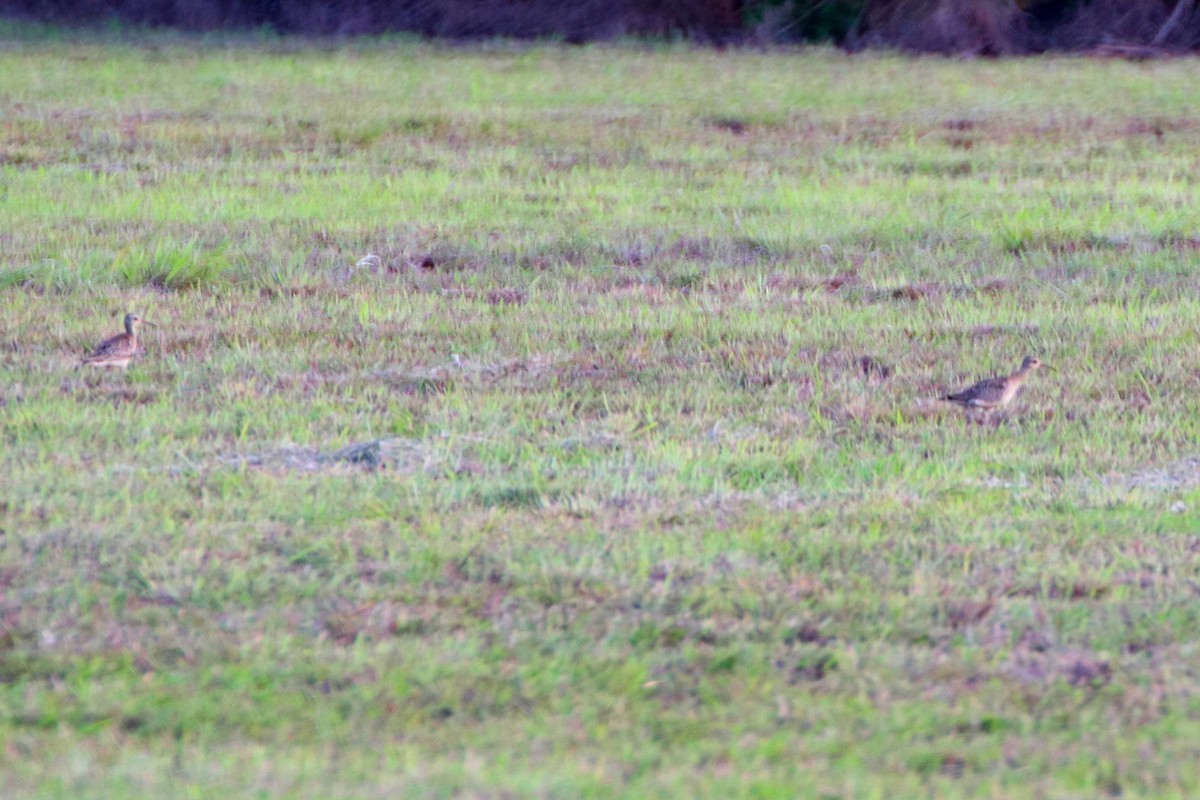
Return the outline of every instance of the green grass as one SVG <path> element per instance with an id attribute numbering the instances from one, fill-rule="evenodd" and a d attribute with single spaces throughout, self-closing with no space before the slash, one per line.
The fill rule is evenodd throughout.
<path id="1" fill-rule="evenodd" d="M 1194 797 L 1199 791 L 1200 404 L 1196 88 L 1193 61 L 977 61 L 629 46 L 580 48 L 148 38 L 133 42 L 10 29 L 0 52 L 0 769 L 5 798 L 743 797 L 752 798 Z M 1014 366 L 1030 352 L 1054 365 L 990 424 L 970 424 L 938 394 Z M 158 323 L 126 376 L 73 370 L 78 358 L 133 310 Z"/>

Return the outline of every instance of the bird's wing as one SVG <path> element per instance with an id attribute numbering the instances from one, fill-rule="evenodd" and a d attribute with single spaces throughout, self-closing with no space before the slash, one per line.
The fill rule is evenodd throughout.
<path id="1" fill-rule="evenodd" d="M 954 401 L 964 401 L 981 397 L 985 397 L 990 394 L 1002 392 L 1004 385 L 1004 378 L 996 377 L 992 377 L 981 381 L 968 388 L 957 393 L 947 395 L 946 399 Z"/>
<path id="2" fill-rule="evenodd" d="M 129 352 L 133 349 L 130 344 L 128 334 L 118 334 L 102 342 L 95 347 L 92 353 L 85 357 L 85 360 L 92 360 L 99 359 Z"/>

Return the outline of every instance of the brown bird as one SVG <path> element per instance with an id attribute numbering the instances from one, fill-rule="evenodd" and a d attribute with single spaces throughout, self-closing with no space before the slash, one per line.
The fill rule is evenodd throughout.
<path id="1" fill-rule="evenodd" d="M 82 360 L 81 366 L 86 365 L 105 367 L 115 367 L 125 370 L 131 360 L 138 351 L 139 344 L 136 329 L 139 324 L 154 325 L 134 313 L 127 313 L 124 319 L 125 333 L 114 336 L 102 342 L 96 346 L 93 352 Z"/>
<path id="2" fill-rule="evenodd" d="M 1053 369 L 1034 356 L 1026 356 L 1018 370 L 1007 376 L 995 377 L 984 380 L 960 392 L 947 395 L 942 400 L 958 404 L 968 409 L 975 409 L 987 412 L 1007 405 L 1017 393 L 1027 378 L 1037 369 L 1044 366 L 1049 369 Z"/>

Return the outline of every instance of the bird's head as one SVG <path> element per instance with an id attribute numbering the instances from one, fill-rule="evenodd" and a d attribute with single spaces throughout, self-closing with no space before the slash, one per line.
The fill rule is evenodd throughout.
<path id="1" fill-rule="evenodd" d="M 137 313 L 127 313 L 124 320 L 124 325 L 126 330 L 129 334 L 133 334 L 137 325 L 144 324 L 154 326 L 154 324 L 143 319 Z"/>

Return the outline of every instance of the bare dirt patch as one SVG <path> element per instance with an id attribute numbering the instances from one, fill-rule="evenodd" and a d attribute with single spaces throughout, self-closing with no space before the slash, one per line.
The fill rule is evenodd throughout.
<path id="1" fill-rule="evenodd" d="M 417 440 L 394 437 L 355 443 L 333 451 L 323 451 L 318 448 L 288 445 L 251 454 L 232 454 L 219 459 L 225 464 L 237 466 L 243 465 L 270 471 L 285 472 L 289 471 L 312 472 L 350 468 L 393 469 L 408 472 L 415 472 L 432 466 L 432 455 L 427 444 Z"/>
<path id="2" fill-rule="evenodd" d="M 1109 485 L 1122 485 L 1132 488 L 1166 491 L 1182 489 L 1200 485 L 1200 456 L 1193 456 L 1163 467 L 1146 469 L 1128 475 L 1109 478 L 1104 481 Z"/>

